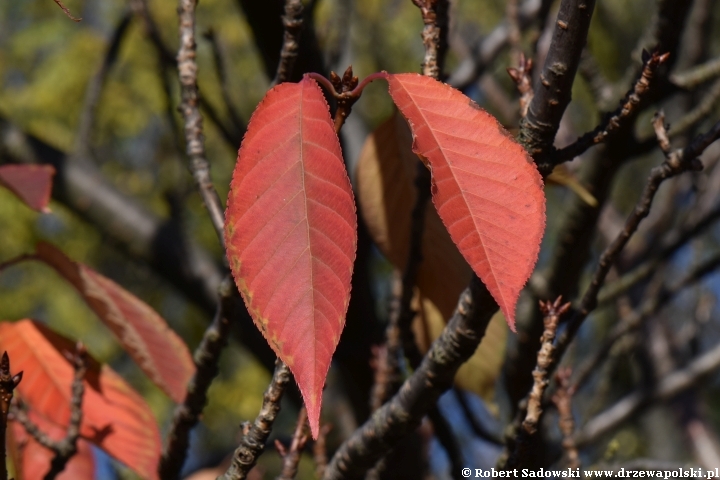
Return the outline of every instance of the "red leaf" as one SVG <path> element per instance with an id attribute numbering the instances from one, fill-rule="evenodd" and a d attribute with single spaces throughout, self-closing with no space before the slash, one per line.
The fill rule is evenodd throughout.
<path id="1" fill-rule="evenodd" d="M 147 479 L 156 479 L 161 445 L 160 435 L 151 411 L 142 398 L 113 371 L 108 367 L 89 358 L 89 367 L 84 382 L 85 386 L 82 407 L 81 437 L 91 442 Z M 24 371 L 23 378 L 17 389 L 20 397 L 35 414 L 42 416 L 50 422 L 65 429 L 69 422 L 70 412 L 71 386 L 75 370 L 66 358 L 74 353 L 76 344 L 32 320 L 23 320 L 15 323 L 0 323 L 0 350 L 7 350 L 14 371 Z"/>
<path id="2" fill-rule="evenodd" d="M 428 77 L 412 74 L 388 75 L 390 95 L 410 124 L 413 134 L 413 151 L 429 162 L 433 180 L 433 201 L 444 224 L 466 260 L 485 284 L 505 315 L 511 329 L 515 330 L 515 307 L 520 291 L 529 278 L 536 262 L 545 225 L 545 202 L 541 176 L 523 148 L 517 144 L 495 119 L 458 90 Z"/>
<path id="3" fill-rule="evenodd" d="M 196 370 L 190 352 L 182 340 L 152 308 L 119 285 L 82 264 L 74 262 L 54 246 L 41 241 L 37 246 L 37 255 L 67 280 L 74 285 L 88 304 L 103 322 L 109 327 L 132 358 L 149 377 L 156 384 L 177 403 L 184 401 L 188 382 Z"/>
<path id="4" fill-rule="evenodd" d="M 0 167 L 0 185 L 6 187 L 31 208 L 37 211 L 46 213 L 50 211 L 48 207 L 52 186 L 52 179 L 55 173 L 54 167 L 47 165 L 4 165 Z"/>
<path id="5" fill-rule="evenodd" d="M 269 91 L 254 113 L 241 147 L 234 172 L 226 210 L 225 233 L 228 259 L 236 282 L 255 323 L 278 356 L 289 366 L 297 381 L 307 407 L 313 437 L 317 439 L 322 391 L 331 360 L 342 331 L 349 300 L 350 283 L 357 241 L 355 205 L 349 180 L 343 164 L 340 147 L 323 93 L 314 81 L 305 77 L 299 84 L 282 84 Z"/>
<path id="6" fill-rule="evenodd" d="M 42 446 L 30 436 L 18 422 L 11 422 L 12 446 L 11 450 L 16 470 L 20 470 L 15 480 L 42 480 L 50 468 L 50 462 L 54 456 L 53 452 Z M 57 476 L 55 480 L 93 480 L 95 473 L 94 457 L 89 443 L 79 438 L 77 452 L 67 463 L 64 470 Z M 29 412 L 30 419 L 45 433 L 52 439 L 59 440 L 65 437 L 65 430 L 33 412 Z"/>

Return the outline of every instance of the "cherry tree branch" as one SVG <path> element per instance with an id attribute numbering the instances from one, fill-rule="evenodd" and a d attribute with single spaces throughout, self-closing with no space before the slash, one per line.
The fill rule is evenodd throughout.
<path id="1" fill-rule="evenodd" d="M 229 469 L 217 480 L 240 480 L 245 479 L 259 457 L 263 452 L 274 422 L 280 409 L 280 402 L 285 388 L 291 377 L 290 369 L 282 361 L 277 360 L 272 379 L 264 394 L 261 410 L 252 425 L 245 431 L 239 447 L 235 450 Z"/>
<path id="2" fill-rule="evenodd" d="M 0 480 L 8 480 L 6 455 L 7 449 L 6 444 L 8 415 L 10 411 L 11 404 L 14 394 L 14 390 L 22 380 L 23 372 L 12 375 L 10 369 L 10 360 L 6 351 L 0 359 L 0 453 L 2 456 L 0 463 Z"/>
<path id="3" fill-rule="evenodd" d="M 560 6 L 551 44 L 539 80 L 534 89 L 535 93 L 527 114 L 522 120 L 519 139 L 534 158 L 542 173 L 548 174 L 552 169 L 543 156 L 552 151 L 553 142 L 563 114 L 570 101 L 572 86 L 586 40 L 596 0 L 562 0 Z"/>
<path id="4" fill-rule="evenodd" d="M 284 14 L 282 18 L 284 29 L 283 44 L 280 55 L 280 59 L 275 77 L 272 83 L 274 85 L 288 81 L 291 77 L 300 46 L 300 36 L 302 32 L 303 24 L 303 6 L 301 0 L 285 0 L 284 10 Z"/>
<path id="5" fill-rule="evenodd" d="M 481 341 L 491 317 L 497 310 L 497 305 L 479 279 L 475 278 L 461 296 L 455 313 L 439 337 L 433 344 L 420 365 L 404 383 L 399 392 L 379 410 L 347 440 L 337 450 L 325 472 L 324 480 L 359 479 L 390 449 L 406 435 L 417 427 L 422 419 L 437 401 L 440 395 L 451 387 L 455 374 L 461 365 L 470 358 Z"/>
<path id="6" fill-rule="evenodd" d="M 186 458 L 189 442 L 189 436 L 192 429 L 198 422 L 201 414 L 207 402 L 207 392 L 212 382 L 218 373 L 220 355 L 228 341 L 230 326 L 228 315 L 232 308 L 230 304 L 233 296 L 236 291 L 232 278 L 228 275 L 224 279 L 220 289 L 218 309 L 212 323 L 205 332 L 201 342 L 194 354 L 194 361 L 196 370 L 188 386 L 188 390 L 184 402 L 175 409 L 172 423 L 161 459 L 158 471 L 161 479 L 166 480 L 175 480 L 179 477 Z"/>
<path id="7" fill-rule="evenodd" d="M 82 402 L 84 394 L 84 379 L 88 366 L 88 354 L 82 343 L 78 342 L 75 353 L 71 359 L 74 370 L 74 378 L 71 386 L 70 417 L 65 436 L 62 440 L 53 440 L 36 426 L 29 418 L 24 410 L 15 404 L 12 413 L 13 419 L 19 422 L 25 429 L 39 444 L 53 452 L 54 456 L 51 462 L 49 471 L 44 475 L 43 480 L 53 480 L 64 470 L 68 462 L 77 452 L 77 442 L 80 436 L 80 427 L 82 420 Z"/>

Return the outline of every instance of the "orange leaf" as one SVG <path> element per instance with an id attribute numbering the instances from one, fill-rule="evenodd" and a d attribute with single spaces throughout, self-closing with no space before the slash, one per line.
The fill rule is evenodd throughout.
<path id="1" fill-rule="evenodd" d="M 54 167 L 47 165 L 4 165 L 0 167 L 0 185 L 6 187 L 31 208 L 37 211 L 46 213 L 50 211 L 48 207 L 52 186 L 52 179 L 55 173 Z"/>
<path id="2" fill-rule="evenodd" d="M 18 472 L 15 480 L 42 480 L 50 468 L 50 463 L 54 456 L 53 452 L 42 446 L 30 436 L 18 422 L 11 422 L 12 445 L 11 450 L 15 467 Z M 93 480 L 95 473 L 94 457 L 89 443 L 79 438 L 77 452 L 67 463 L 64 470 L 57 476 L 55 480 Z M 54 440 L 61 440 L 65 435 L 65 430 L 32 411 L 28 417 L 45 433 Z"/>
<path id="3" fill-rule="evenodd" d="M 451 237 L 477 275 L 481 278 L 505 315 L 511 330 L 515 328 L 515 307 L 520 291 L 529 278 L 536 262 L 545 224 L 545 202 L 541 176 L 523 148 L 517 144 L 495 119 L 458 90 L 431 78 L 415 74 L 387 75 L 390 94 L 413 131 L 413 151 L 427 160 L 432 172 L 433 201 Z"/>
<path id="4" fill-rule="evenodd" d="M 187 385 L 195 370 L 191 354 L 183 341 L 151 307 L 114 282 L 82 264 L 74 262 L 53 245 L 41 241 L 37 246 L 37 254 L 39 258 L 52 267 L 78 290 L 87 303 L 103 322 L 109 327 L 132 358 L 149 377 L 156 384 L 178 404 L 185 399 Z"/>
<path id="5" fill-rule="evenodd" d="M 225 225 L 227 255 L 235 280 L 255 323 L 278 356 L 289 366 L 297 381 L 307 407 L 313 437 L 317 439 L 322 391 L 331 360 L 343 329 L 349 300 L 350 283 L 357 242 L 355 206 L 349 180 L 343 164 L 340 147 L 324 96 L 315 81 L 307 78 L 296 84 L 281 84 L 268 92 L 253 115 L 239 153 L 228 198 Z"/>
<path id="6" fill-rule="evenodd" d="M 161 444 L 160 435 L 151 411 L 142 398 L 113 371 L 108 367 L 89 358 L 88 370 L 84 380 L 85 388 L 82 405 L 83 415 L 80 432 L 81 437 L 96 445 L 146 479 L 156 480 Z M 0 322 L 0 350 L 8 351 L 14 371 L 24 371 L 23 379 L 16 391 L 33 413 L 64 429 L 69 425 L 71 392 L 74 370 L 67 358 L 74 353 L 76 344 L 32 320 L 23 320 L 14 323 Z"/>

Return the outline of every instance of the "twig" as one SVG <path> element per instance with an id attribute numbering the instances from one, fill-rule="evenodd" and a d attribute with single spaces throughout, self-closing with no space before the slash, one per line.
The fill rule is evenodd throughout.
<path id="1" fill-rule="evenodd" d="M 668 54 L 661 55 L 654 53 L 646 58 L 640 77 L 626 95 L 619 108 L 605 119 L 606 120 L 592 131 L 585 134 L 572 144 L 557 151 L 552 155 L 551 163 L 553 167 L 562 162 L 571 160 L 581 154 L 594 145 L 605 142 L 609 137 L 626 128 L 635 117 L 637 108 L 643 98 L 651 87 L 653 78 L 659 66 L 663 64 L 668 58 Z"/>
<path id="2" fill-rule="evenodd" d="M 720 76 L 720 56 L 702 64 L 694 67 L 684 72 L 674 74 L 670 76 L 670 81 L 681 88 L 692 89 L 707 81 Z"/>
<path id="3" fill-rule="evenodd" d="M 685 368 L 677 370 L 663 378 L 651 389 L 641 388 L 624 397 L 609 408 L 589 421 L 582 430 L 578 431 L 574 436 L 575 443 L 579 447 L 590 444 L 603 435 L 613 430 L 631 418 L 643 407 L 653 402 L 668 400 L 682 392 L 697 385 L 702 379 L 720 366 L 720 344 L 694 360 Z"/>
<path id="4" fill-rule="evenodd" d="M 334 121 L 335 130 L 338 135 L 345 121 L 349 115 L 354 104 L 359 98 L 360 91 L 356 95 L 354 92 L 358 86 L 358 77 L 353 75 L 352 66 L 349 66 L 341 78 L 333 71 L 330 72 L 330 80 L 334 88 L 336 95 L 337 106 Z"/>
<path id="5" fill-rule="evenodd" d="M 224 212 L 218 195 L 210 179 L 210 167 L 206 157 L 202 127 L 202 117 L 199 110 L 199 96 L 197 84 L 197 74 L 195 28 L 195 8 L 198 0 L 180 0 L 178 11 L 179 16 L 180 44 L 177 59 L 177 64 L 181 90 L 181 101 L 180 110 L 185 122 L 186 151 L 190 161 L 190 168 L 221 244 L 224 248 L 223 226 L 224 222 Z"/>
<path id="6" fill-rule="evenodd" d="M 76 17 L 73 16 L 67 7 L 63 4 L 61 0 L 54 0 L 57 5 L 61 8 L 68 18 L 75 22 L 79 22 L 83 19 L 82 18 Z"/>
<path id="7" fill-rule="evenodd" d="M 96 122 L 96 114 L 97 108 L 106 80 L 111 69 L 117 59 L 120 48 L 130 25 L 133 16 L 132 12 L 126 12 L 121 18 L 114 31 L 109 44 L 102 63 L 100 67 L 90 82 L 86 90 L 84 101 L 80 117 L 73 153 L 78 156 L 82 157 L 86 156 L 89 152 L 92 130 Z"/>
<path id="8" fill-rule="evenodd" d="M 281 474 L 277 478 L 277 480 L 292 480 L 297 473 L 301 453 L 309 437 L 307 418 L 307 412 L 304 406 L 299 412 L 297 424 L 291 443 L 289 452 L 277 439 L 275 443 L 278 450 L 283 459 L 282 465 L 283 465 Z"/>
<path id="9" fill-rule="evenodd" d="M 575 388 L 570 385 L 569 381 L 572 371 L 568 368 L 558 370 L 555 376 L 557 386 L 557 390 L 551 399 L 558 411 L 558 422 L 563 438 L 562 443 L 567 467 L 573 470 L 581 466 L 578 451 L 572 436 L 574 434 L 575 424 L 572 412 L 572 398 L 575 392 Z"/>
<path id="10" fill-rule="evenodd" d="M 229 117 L 232 123 L 238 132 L 245 131 L 246 127 L 232 101 L 228 87 L 229 83 L 227 76 L 227 71 L 223 57 L 220 43 L 214 31 L 210 29 L 203 35 L 205 39 L 209 41 L 212 49 L 215 68 L 219 80 L 221 93 L 224 102 L 226 106 Z"/>
<path id="11" fill-rule="evenodd" d="M 562 0 L 560 6 L 552 40 L 538 84 L 534 87 L 535 94 L 527 113 L 521 122 L 519 139 L 534 158 L 543 173 L 547 174 L 552 170 L 552 166 L 545 159 L 544 155 L 552 151 L 553 142 L 563 114 L 570 101 L 573 81 L 579 64 L 582 51 L 585 44 L 596 0 Z"/>
<path id="12" fill-rule="evenodd" d="M 460 298 L 457 310 L 439 338 L 434 342 L 418 369 L 406 380 L 398 393 L 380 409 L 337 450 L 323 478 L 329 480 L 363 478 L 366 472 L 389 450 L 408 433 L 414 430 L 442 393 L 451 387 L 454 376 L 458 369 L 474 352 L 482 338 L 492 315 L 497 311 L 497 305 L 481 282 L 475 277 Z"/>
<path id="13" fill-rule="evenodd" d="M 12 375 L 10 371 L 10 360 L 7 352 L 4 352 L 0 360 L 0 453 L 2 456 L 2 461 L 0 461 L 0 480 L 8 480 L 6 457 L 6 452 L 7 422 L 11 404 L 14 394 L 14 390 L 22 380 L 23 372 Z"/>
<path id="14" fill-rule="evenodd" d="M 704 97 L 698 102 L 697 106 L 688 112 L 673 123 L 669 133 L 671 138 L 676 137 L 686 132 L 698 124 L 712 113 L 720 100 L 720 79 L 714 82 Z"/>
<path id="15" fill-rule="evenodd" d="M 532 59 L 526 59 L 523 53 L 519 51 L 518 58 L 518 68 L 508 68 L 507 71 L 510 76 L 515 83 L 520 95 L 520 115 L 522 119 L 527 115 L 527 111 L 534 95 L 532 84 L 532 73 L 533 63 Z"/>
<path id="16" fill-rule="evenodd" d="M 600 257 L 597 268 L 579 306 L 578 310 L 568 323 L 568 327 L 558 341 L 554 361 L 555 366 L 585 319 L 597 305 L 598 294 L 610 269 L 626 244 L 637 229 L 641 221 L 649 214 L 653 199 L 660 185 L 666 180 L 689 170 L 699 171 L 703 166 L 697 157 L 713 142 L 720 137 L 720 121 L 708 133 L 699 136 L 683 150 L 676 150 L 670 153 L 663 164 L 653 168 L 642 195 L 631 214 L 628 218 L 623 229 L 609 246 L 605 250 Z"/>
<path id="17" fill-rule="evenodd" d="M 625 335 L 641 326 L 644 321 L 656 313 L 667 304 L 678 294 L 686 288 L 693 285 L 720 267 L 720 254 L 716 254 L 698 265 L 674 285 L 662 290 L 656 295 L 651 296 L 636 310 L 626 317 L 610 332 L 596 352 L 577 370 L 575 381 L 575 389 L 582 387 L 591 374 L 606 357 L 616 342 Z"/>
<path id="18" fill-rule="evenodd" d="M 65 437 L 60 440 L 53 440 L 36 426 L 29 418 L 24 410 L 16 405 L 13 405 L 13 416 L 38 443 L 53 452 L 54 456 L 51 462 L 49 471 L 44 475 L 43 480 L 52 480 L 64 470 L 70 458 L 77 453 L 77 444 L 80 434 L 80 425 L 82 421 L 82 403 L 84 392 L 84 379 L 88 366 L 88 354 L 82 343 L 78 342 L 76 346 L 76 350 L 71 360 L 74 368 L 74 376 L 71 388 L 70 417 Z"/>
<path id="19" fill-rule="evenodd" d="M 544 330 L 540 340 L 541 346 L 537 356 L 537 362 L 532 374 L 534 382 L 527 401 L 526 413 L 519 429 L 516 430 L 515 437 L 508 445 L 509 455 L 503 468 L 512 469 L 522 465 L 526 456 L 531 437 L 535 435 L 540 418 L 543 412 L 543 396 L 549 381 L 548 377 L 554 349 L 553 343 L 560 318 L 568 311 L 570 303 L 561 304 L 563 298 L 559 295 L 554 302 L 539 302 L 543 316 Z"/>
<path id="20" fill-rule="evenodd" d="M 519 63 L 517 64 L 523 63 L 524 59 L 520 44 L 521 40 L 521 33 L 518 16 L 519 16 L 518 0 L 508 0 L 506 6 L 506 14 L 508 33 L 508 42 L 510 46 L 510 63 L 512 64 Z"/>
<path id="21" fill-rule="evenodd" d="M 301 34 L 303 26 L 303 6 L 301 0 L 285 0 L 284 10 L 284 14 L 282 18 L 284 29 L 284 35 L 283 44 L 280 55 L 280 59 L 275 77 L 272 83 L 274 85 L 288 81 L 292 74 L 294 65 L 298 55 Z"/>
<path id="22" fill-rule="evenodd" d="M 235 289 L 230 276 L 226 276 L 221 285 L 220 290 L 218 309 L 212 323 L 205 332 L 202 340 L 194 354 L 194 360 L 196 371 L 188 386 L 188 390 L 184 402 L 175 409 L 173 420 L 160 463 L 158 471 L 161 479 L 166 480 L 175 480 L 179 477 L 186 458 L 189 442 L 190 431 L 196 425 L 207 402 L 207 392 L 219 369 L 218 362 L 223 348 L 227 345 L 230 326 L 228 315 L 233 294 Z"/>
<path id="23" fill-rule="evenodd" d="M 261 410 L 253 423 L 244 435 L 239 446 L 235 451 L 229 469 L 217 480 L 244 480 L 264 450 L 266 442 L 278 413 L 280 409 L 280 402 L 285 388 L 291 377 L 290 369 L 282 361 L 277 360 L 272 379 L 264 394 Z"/>
<path id="24" fill-rule="evenodd" d="M 540 307 L 544 315 L 544 330 L 541 340 L 541 348 L 538 354 L 538 358 L 536 367 L 533 372 L 534 384 L 529 397 L 527 413 L 522 425 L 524 430 L 531 435 L 537 431 L 537 427 L 542 411 L 543 394 L 549 382 L 547 370 L 550 364 L 554 349 L 553 344 L 554 339 L 560 317 L 569 310 L 570 303 L 561 304 L 562 298 L 560 295 L 554 302 L 541 302 Z"/>
<path id="25" fill-rule="evenodd" d="M 448 20 L 447 16 L 449 5 L 448 0 L 412 0 L 415 5 L 420 9 L 423 18 L 424 28 L 421 36 L 425 49 L 425 54 L 422 69 L 423 75 L 438 79 L 441 77 L 443 69 L 445 53 L 447 49 L 447 34 Z"/>
<path id="26" fill-rule="evenodd" d="M 321 426 L 318 437 L 313 446 L 313 457 L 315 464 L 315 470 L 316 478 L 321 479 L 324 477 L 325 470 L 327 466 L 328 459 L 327 458 L 327 448 L 326 443 L 328 434 L 332 428 L 328 423 Z"/>

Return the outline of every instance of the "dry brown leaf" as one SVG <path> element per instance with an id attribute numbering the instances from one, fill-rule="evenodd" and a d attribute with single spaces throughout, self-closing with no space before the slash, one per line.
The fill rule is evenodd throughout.
<path id="1" fill-rule="evenodd" d="M 418 157 L 411 151 L 412 137 L 409 129 L 402 116 L 396 114 L 378 127 L 367 139 L 360 155 L 356 171 L 358 203 L 373 240 L 389 261 L 398 269 L 403 269 L 407 261 L 411 224 L 411 215 L 416 197 L 415 179 Z M 413 325 L 419 348 L 424 353 L 431 342 L 437 338 L 456 307 L 458 298 L 472 277 L 472 270 L 460 253 L 440 219 L 432 202 L 428 202 L 422 243 L 423 259 L 418 272 L 417 286 L 422 294 L 423 307 Z M 488 399 L 492 398 L 492 388 L 499 373 L 504 354 L 507 329 L 501 316 L 500 323 L 494 318 L 483 341 L 475 354 L 460 371 L 456 379 L 456 384 Z M 413 307 L 419 307 L 420 296 L 417 291 Z"/>

